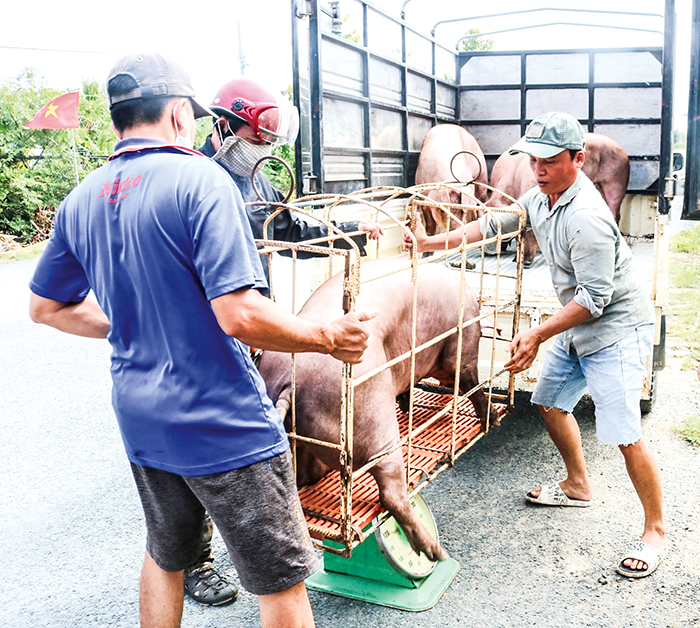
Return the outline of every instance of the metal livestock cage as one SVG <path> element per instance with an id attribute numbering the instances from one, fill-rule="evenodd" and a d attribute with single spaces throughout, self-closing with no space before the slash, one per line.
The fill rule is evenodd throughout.
<path id="1" fill-rule="evenodd" d="M 396 240 L 411 232 L 410 225 L 420 207 L 429 205 L 448 214 L 450 220 L 463 224 L 447 208 L 427 197 L 429 191 L 443 186 L 466 191 L 460 183 L 443 183 L 411 187 L 374 187 L 347 194 L 312 195 L 300 198 L 292 204 L 273 204 L 275 211 L 265 223 L 265 238 L 269 223 L 283 211 L 295 211 L 326 226 L 327 237 L 301 243 L 280 242 L 266 239 L 257 241 L 261 253 L 270 256 L 273 297 L 296 314 L 298 296 L 309 276 L 309 268 L 318 268 L 320 264 L 298 258 L 300 251 L 323 257 L 324 278 L 338 271 L 343 274 L 343 311 L 353 311 L 363 285 L 394 272 L 410 269 L 414 289 L 411 321 L 396 321 L 411 326 L 411 349 L 357 377 L 356 367 L 345 362 L 342 367 L 341 414 L 338 418 L 340 429 L 338 442 L 324 442 L 296 432 L 296 396 L 309 393 L 297 389 L 294 374 L 292 400 L 287 426 L 296 468 L 296 446 L 301 442 L 334 449 L 338 455 L 338 467 L 312 486 L 300 488 L 300 496 L 313 541 L 328 552 L 346 556 L 381 525 L 389 515 L 381 509 L 376 485 L 368 470 L 399 447 L 403 451 L 409 494 L 418 493 L 488 431 L 492 416 L 482 427 L 467 397 L 480 387 L 495 401 L 501 414 L 513 402 L 514 378 L 510 375 L 507 393 L 498 394 L 493 387 L 494 380 L 505 372 L 497 365 L 495 345 L 509 342 L 518 329 L 522 267 L 522 248 L 519 229 L 511 233 L 498 232 L 494 238 L 471 244 L 463 240 L 453 272 L 461 275 L 459 318 L 450 330 L 420 345 L 416 345 L 417 293 L 421 265 L 438 261 L 446 265 L 452 252 L 441 252 L 430 258 L 420 258 L 413 247 L 412 253 L 397 254 Z M 365 382 L 402 361 L 411 364 L 410 404 L 407 411 L 397 410 L 401 438 L 392 450 L 356 469 L 353 462 L 354 420 L 354 391 Z M 480 351 L 488 356 L 489 366 L 475 389 L 460 392 L 458 377 L 452 390 L 434 388 L 435 382 L 425 382 L 419 387 L 414 382 L 416 354 L 451 335 L 458 335 L 457 373 L 461 357 L 461 334 L 469 325 L 480 325 L 484 319 L 509 316 L 511 332 L 501 336 L 494 323 L 493 332 L 482 337 Z M 379 221 L 385 231 L 382 241 L 370 249 L 369 259 L 392 258 L 402 260 L 369 276 L 361 271 L 362 263 L 358 246 L 331 221 L 349 217 Z M 479 317 L 463 320 L 464 281 L 469 284 L 483 310 Z M 516 264 L 509 258 L 511 272 L 504 272 L 500 255 L 501 243 L 511 239 L 518 242 Z M 473 270 L 467 269 L 467 254 L 477 251 L 482 262 Z M 489 245 L 495 248 L 495 263 L 490 259 L 491 271 L 484 269 L 485 250 Z M 492 211 L 474 198 L 474 206 L 490 215 Z M 519 214 L 521 228 L 525 219 L 524 209 L 507 210 Z M 286 261 L 272 253 L 286 251 L 292 258 Z M 287 276 L 276 273 L 278 264 L 286 266 Z M 345 249 L 333 245 L 343 239 Z"/>

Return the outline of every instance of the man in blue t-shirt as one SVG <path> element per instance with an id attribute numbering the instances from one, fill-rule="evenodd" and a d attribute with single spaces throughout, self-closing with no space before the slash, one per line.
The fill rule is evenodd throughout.
<path id="1" fill-rule="evenodd" d="M 212 158 L 228 172 L 241 194 L 254 238 L 293 242 L 324 238 L 329 234 L 326 226 L 290 211 L 283 211 L 271 221 L 265 236 L 264 222 L 277 210 L 277 206 L 261 202 L 258 193 L 271 204 L 284 202 L 284 195 L 271 184 L 265 173 L 258 169 L 252 177 L 258 160 L 272 155 L 272 147 L 294 143 L 299 127 L 297 109 L 284 98 L 249 78 L 241 77 L 226 82 L 218 91 L 209 107 L 219 116 L 214 122 L 212 132 L 198 151 Z M 185 569 L 184 580 L 185 592 L 194 600 L 205 605 L 220 605 L 233 601 L 237 595 L 237 588 L 215 567 L 211 544 L 213 527 L 207 518 L 203 535 L 202 551 L 196 562 Z M 364 256 L 367 238 L 376 239 L 384 232 L 379 224 L 371 220 L 332 222 L 340 230 L 347 233 L 362 232 L 351 237 Z M 260 255 L 261 261 L 266 278 L 269 282 L 269 255 Z M 296 251 L 297 260 L 318 256 L 307 251 Z M 332 245 L 336 248 L 350 248 L 344 239 L 336 239 Z M 291 250 L 281 250 L 279 254 L 291 256 Z"/>
<path id="2" fill-rule="evenodd" d="M 369 313 L 350 314 L 325 327 L 287 314 L 259 292 L 267 287 L 240 195 L 225 170 L 192 149 L 196 118 L 213 114 L 197 103 L 187 75 L 174 61 L 156 54 L 132 54 L 120 60 L 109 74 L 108 89 L 111 116 L 119 141 L 109 162 L 89 175 L 63 202 L 56 213 L 54 230 L 32 280 L 31 319 L 71 334 L 108 339 L 112 346 L 113 405 L 144 510 L 148 535 L 140 589 L 142 626 L 179 625 L 183 602 L 183 570 L 197 558 L 205 512 L 209 512 L 227 545 L 243 586 L 259 596 L 262 626 L 313 626 L 313 618 L 303 582 L 317 566 L 297 495 L 284 425 L 266 394 L 265 384 L 249 358 L 248 343 L 267 350 L 328 353 L 341 360 L 358 363 L 367 346 Z"/>

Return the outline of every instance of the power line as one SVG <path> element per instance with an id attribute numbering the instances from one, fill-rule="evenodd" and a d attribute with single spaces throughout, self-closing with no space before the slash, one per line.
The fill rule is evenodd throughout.
<path id="1" fill-rule="evenodd" d="M 113 51 L 97 51 L 75 50 L 58 49 L 48 48 L 26 47 L 0 45 L 0 49 L 30 51 L 67 53 L 113 55 L 122 56 L 129 53 L 123 51 L 119 52 Z M 194 54 L 186 52 L 182 53 L 178 51 L 177 56 L 179 57 L 196 58 L 211 58 L 211 54 Z"/>
<path id="2" fill-rule="evenodd" d="M 26 47 L 8 46 L 0 45 L 0 48 L 4 49 L 32 51 L 49 52 L 77 53 L 82 54 L 96 54 L 115 55 L 122 54 L 117 52 L 99 51 L 72 50 L 58 49 L 44 48 Z"/>

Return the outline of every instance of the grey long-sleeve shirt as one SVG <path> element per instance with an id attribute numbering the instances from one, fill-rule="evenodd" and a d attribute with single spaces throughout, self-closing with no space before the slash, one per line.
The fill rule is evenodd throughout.
<path id="1" fill-rule="evenodd" d="M 580 172 L 576 181 L 550 209 L 548 197 L 536 187 L 525 193 L 519 200 L 527 211 L 528 220 L 550 270 L 554 289 L 563 306 L 573 300 L 590 311 L 592 317 L 564 333 L 564 343 L 567 349 L 572 341 L 579 356 L 587 356 L 616 342 L 638 326 L 655 322 L 655 314 L 648 290 L 637 277 L 629 247 L 623 238 L 604 199 L 584 173 Z M 502 232 L 513 231 L 518 228 L 518 215 L 500 213 Z M 495 220 L 490 220 L 484 237 L 493 237 L 496 232 Z"/>

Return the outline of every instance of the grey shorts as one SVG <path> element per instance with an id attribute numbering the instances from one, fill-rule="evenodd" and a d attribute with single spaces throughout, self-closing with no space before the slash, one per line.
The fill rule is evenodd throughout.
<path id="1" fill-rule="evenodd" d="M 159 567 L 167 571 L 184 570 L 197 559 L 202 548 L 202 529 L 205 510 L 209 513 L 227 546 L 242 586 L 253 594 L 262 595 L 284 591 L 304 580 L 318 569 L 318 561 L 311 542 L 296 488 L 291 462 L 291 455 L 289 451 L 270 459 L 235 470 L 210 475 L 186 477 L 147 467 L 131 465 L 143 507 L 147 526 L 147 550 Z"/>

